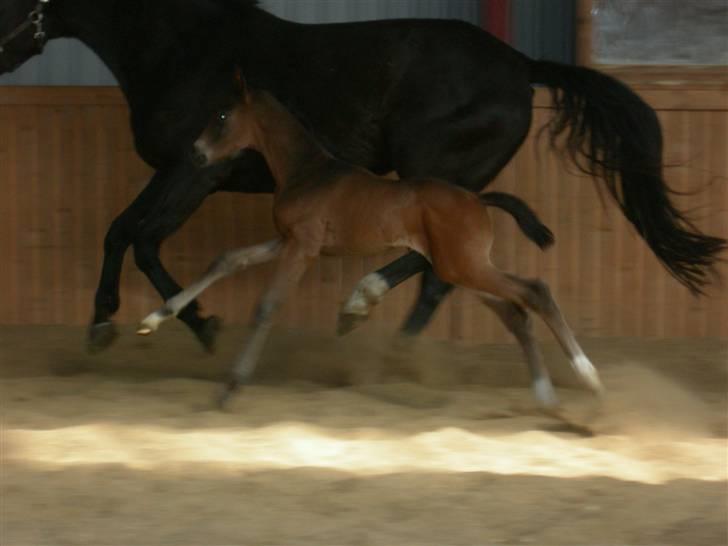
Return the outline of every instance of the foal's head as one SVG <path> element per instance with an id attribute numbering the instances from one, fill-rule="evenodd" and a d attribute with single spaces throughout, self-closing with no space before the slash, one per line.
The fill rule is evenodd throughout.
<path id="1" fill-rule="evenodd" d="M 237 97 L 232 107 L 218 112 L 213 117 L 194 144 L 196 162 L 201 166 L 208 165 L 226 159 L 234 158 L 246 148 L 255 147 L 255 136 L 256 98 L 258 93 L 248 88 L 242 78 L 239 69 L 236 72 L 236 83 Z"/>

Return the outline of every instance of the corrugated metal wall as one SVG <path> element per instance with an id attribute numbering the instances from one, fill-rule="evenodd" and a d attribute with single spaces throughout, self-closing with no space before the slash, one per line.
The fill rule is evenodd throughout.
<path id="1" fill-rule="evenodd" d="M 369 20 L 373 19 L 414 17 L 423 18 L 444 18 L 459 19 L 479 24 L 480 0 L 262 0 L 261 4 L 263 8 L 283 18 L 306 23 L 316 22 L 320 23 Z M 114 78 L 94 53 L 77 40 L 59 39 L 49 43 L 42 55 L 32 59 L 13 73 L 0 77 L 0 85 L 116 85 Z"/>
<path id="2" fill-rule="evenodd" d="M 545 1 L 523 0 L 512 0 L 511 6 L 512 32 L 512 42 L 515 48 L 534 58 L 573 63 L 575 56 L 576 6 L 574 0 L 551 0 Z"/>

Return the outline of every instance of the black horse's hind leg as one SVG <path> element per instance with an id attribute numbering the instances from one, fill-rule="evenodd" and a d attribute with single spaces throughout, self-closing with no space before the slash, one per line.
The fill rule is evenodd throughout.
<path id="1" fill-rule="evenodd" d="M 418 335 L 429 323 L 436 309 L 442 301 L 453 289 L 453 285 L 441 281 L 434 273 L 429 263 L 427 267 L 423 272 L 419 295 L 414 307 L 401 329 L 401 332 L 406 335 L 413 336 Z"/>
<path id="2" fill-rule="evenodd" d="M 524 102 L 501 106 L 497 112 L 490 110 L 482 114 L 484 128 L 468 141 L 461 144 L 457 149 L 448 147 L 447 134 L 457 137 L 457 131 L 449 127 L 446 119 L 442 121 L 442 127 L 430 127 L 409 133 L 435 136 L 421 141 L 407 140 L 403 143 L 407 148 L 400 152 L 403 156 L 395 166 L 400 178 L 417 178 L 436 177 L 477 192 L 493 180 L 514 154 L 527 135 L 531 117 L 529 96 Z M 378 303 L 386 292 L 415 275 L 422 272 L 423 276 L 417 301 L 401 329 L 402 334 L 413 336 L 419 334 L 429 323 L 436 309 L 453 287 L 439 280 L 433 272 L 430 263 L 422 256 L 414 252 L 410 252 L 363 278 L 341 310 L 339 317 L 338 331 L 340 335 L 349 332 L 366 320 L 372 307 Z"/>
<path id="3" fill-rule="evenodd" d="M 136 265 L 147 277 L 164 300 L 168 300 L 182 289 L 162 265 L 159 255 L 161 243 L 183 225 L 186 220 L 197 210 L 207 196 L 215 190 L 221 176 L 229 173 L 227 166 L 198 170 L 183 164 L 176 171 L 166 190 L 157 201 L 140 224 L 134 242 L 134 256 Z M 214 341 L 220 325 L 217 316 L 203 317 L 199 314 L 199 304 L 193 300 L 177 315 L 193 332 L 206 350 L 210 352 L 214 349 Z"/>
<path id="4" fill-rule="evenodd" d="M 527 83 L 521 87 L 515 79 L 511 88 L 500 91 L 504 93 L 498 101 L 494 98 L 485 104 L 474 97 L 468 108 L 462 106 L 454 108 L 450 116 L 444 116 L 436 121 L 422 121 L 418 111 L 400 127 L 395 127 L 392 139 L 396 154 L 394 167 L 401 178 L 436 177 L 476 192 L 481 190 L 492 181 L 510 160 L 527 136 L 531 121 L 531 90 Z M 427 326 L 436 309 L 453 287 L 437 279 L 428 264 L 423 276 L 418 300 L 402 328 L 403 334 L 416 335 Z M 443 100 L 441 96 L 433 96 L 431 100 L 442 106 Z M 464 123 L 471 129 L 464 134 L 460 127 Z"/>

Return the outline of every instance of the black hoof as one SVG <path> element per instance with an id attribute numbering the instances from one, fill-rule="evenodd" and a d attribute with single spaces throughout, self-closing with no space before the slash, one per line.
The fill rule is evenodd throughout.
<path id="1" fill-rule="evenodd" d="M 114 322 L 108 321 L 89 325 L 87 333 L 87 351 L 90 353 L 97 353 L 106 349 L 116 340 L 119 334 Z"/>
<path id="2" fill-rule="evenodd" d="M 338 318 L 337 329 L 337 335 L 342 336 L 347 334 L 357 328 L 368 319 L 368 316 L 364 315 L 340 313 Z"/>
<path id="3" fill-rule="evenodd" d="M 195 332 L 196 336 L 207 352 L 211 354 L 215 352 L 215 344 L 217 336 L 222 327 L 222 320 L 218 317 L 213 315 L 205 319 L 201 329 Z"/>

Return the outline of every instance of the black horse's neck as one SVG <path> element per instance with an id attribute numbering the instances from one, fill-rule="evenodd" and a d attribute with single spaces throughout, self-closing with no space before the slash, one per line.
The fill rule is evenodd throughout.
<path id="1" fill-rule="evenodd" d="M 172 75 L 180 67 L 179 60 L 188 57 L 195 57 L 189 51 L 196 46 L 204 48 L 205 39 L 225 15 L 224 7 L 237 0 L 64 0 L 51 3 L 47 11 L 53 24 L 50 37 L 74 37 L 83 42 L 98 55 L 116 77 L 125 93 L 133 92 L 139 81 L 154 76 Z M 242 2 L 241 8 L 254 3 Z"/>
<path id="2" fill-rule="evenodd" d="M 67 0 L 51 3 L 46 10 L 49 20 L 49 38 L 64 37 L 77 38 L 96 53 L 115 76 L 123 89 L 128 81 L 127 75 L 123 69 L 122 54 L 123 42 L 120 38 L 121 24 L 124 17 L 123 11 L 118 12 L 118 5 L 122 3 L 127 5 L 130 11 L 134 10 L 138 1 L 132 0 L 125 2 L 121 0 Z M 116 15 L 121 16 L 121 20 L 115 20 Z"/>
<path id="3" fill-rule="evenodd" d="M 240 51 L 230 37 L 240 38 L 243 24 L 253 14 L 265 19 L 271 16 L 255 7 L 255 2 L 247 0 L 58 0 L 50 3 L 47 12 L 49 24 L 49 37 L 71 37 L 79 39 L 97 54 L 116 77 L 131 109 L 131 119 L 137 150 L 147 162 L 159 168 L 183 154 L 202 129 L 212 112 L 230 97 L 226 85 L 231 79 L 234 56 Z"/>

